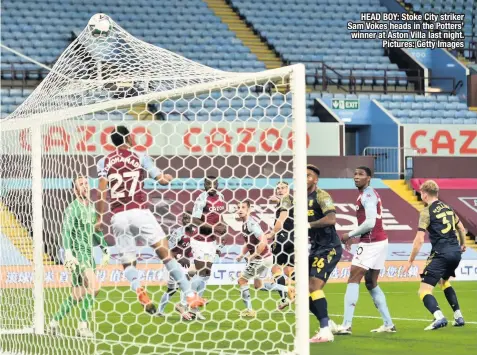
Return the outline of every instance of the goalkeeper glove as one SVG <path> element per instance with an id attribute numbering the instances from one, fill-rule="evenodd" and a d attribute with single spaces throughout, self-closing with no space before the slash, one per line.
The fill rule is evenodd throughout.
<path id="1" fill-rule="evenodd" d="M 102 266 L 106 266 L 109 265 L 110 259 L 110 254 L 108 249 L 106 248 L 104 248 L 103 251 L 103 255 L 101 260 L 101 264 Z"/>
<path id="2" fill-rule="evenodd" d="M 79 264 L 79 263 L 76 257 L 74 257 L 71 251 L 72 250 L 65 250 L 65 255 L 64 264 L 67 270 L 71 271 L 71 272 L 75 270 L 75 269 Z"/>

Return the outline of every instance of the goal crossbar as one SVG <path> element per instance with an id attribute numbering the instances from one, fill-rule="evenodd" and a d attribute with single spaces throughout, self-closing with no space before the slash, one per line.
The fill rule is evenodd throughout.
<path id="1" fill-rule="evenodd" d="M 184 95 L 199 94 L 229 86 L 236 86 L 242 84 L 247 85 L 254 84 L 258 85 L 274 78 L 290 75 L 293 71 L 304 65 L 302 64 L 295 64 L 293 65 L 251 74 L 240 74 L 234 77 L 219 80 L 206 83 L 196 84 L 175 89 L 141 95 L 133 97 L 116 100 L 111 100 L 93 104 L 72 108 L 63 109 L 55 111 L 39 113 L 13 119 L 7 119 L 8 124 L 0 124 L 0 131 L 8 131 L 19 130 L 51 124 L 72 118 L 100 111 L 121 107 L 128 107 L 137 103 L 142 103 L 155 100 L 173 99 Z"/>

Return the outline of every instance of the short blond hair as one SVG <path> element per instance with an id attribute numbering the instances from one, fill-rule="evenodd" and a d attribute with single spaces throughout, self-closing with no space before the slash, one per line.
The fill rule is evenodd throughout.
<path id="1" fill-rule="evenodd" d="M 422 192 L 424 192 L 431 196 L 437 196 L 439 191 L 439 187 L 437 183 L 433 180 L 427 180 L 421 185 L 420 190 Z"/>

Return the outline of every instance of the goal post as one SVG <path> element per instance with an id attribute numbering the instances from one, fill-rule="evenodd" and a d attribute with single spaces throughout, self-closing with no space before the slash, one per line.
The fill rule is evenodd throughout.
<path id="1" fill-rule="evenodd" d="M 309 354 L 307 187 L 306 178 L 307 147 L 305 69 L 301 64 L 255 73 L 228 73 L 209 68 L 134 38 L 111 20 L 112 26 L 107 38 L 92 38 L 88 28 L 66 49 L 45 80 L 15 112 L 0 123 L 2 163 L 0 201 L 7 209 L 1 221 L 2 244 L 14 248 L 16 253 L 7 264 L 0 264 L 1 308 L 0 351 L 29 354 L 62 353 L 93 353 L 233 354 L 242 355 L 258 351 L 267 354 Z M 166 318 L 152 317 L 143 312 L 124 277 L 115 240 L 109 227 L 104 233 L 113 259 L 108 266 L 97 265 L 96 274 L 99 290 L 88 318 L 93 338 L 80 338 L 76 332 L 82 300 L 61 321 L 62 337 L 49 334 L 49 324 L 71 292 L 72 278 L 63 265 L 62 227 L 65 210 L 75 197 L 73 182 L 79 176 L 87 176 L 91 188 L 93 201 L 97 199 L 97 161 L 112 150 L 109 134 L 119 124 L 129 128 L 137 151 L 151 156 L 158 167 L 177 178 L 165 188 L 148 179 L 144 187 L 154 215 L 167 234 L 180 225 L 180 217 L 192 207 L 208 174 L 216 174 L 228 206 L 222 218 L 227 225 L 225 247 L 215 261 L 206 294 L 210 301 L 205 310 L 207 320 L 188 323 L 172 312 Z M 247 199 L 253 203 L 253 216 L 259 220 L 264 233 L 273 228 L 275 207 L 269 200 L 280 180 L 289 182 L 294 200 L 295 270 L 296 300 L 291 312 L 277 313 L 275 303 L 280 299 L 273 285 L 271 292 L 252 291 L 252 304 L 258 311 L 257 318 L 249 321 L 240 318 L 237 313 L 244 308 L 235 274 L 244 270 L 245 265 L 234 262 L 244 242 L 240 225 L 235 218 L 238 202 Z M 168 274 L 153 252 L 143 244 L 137 248 L 139 274 L 154 303 L 158 304 L 166 289 Z M 10 302 L 29 307 L 29 313 L 22 311 L 22 328 L 15 327 L 16 311 L 7 307 Z M 261 281 L 274 284 L 270 272 Z M 120 83 L 129 83 L 129 91 L 119 90 Z M 96 261 L 100 261 L 101 250 L 93 248 Z"/>
<path id="2" fill-rule="evenodd" d="M 304 64 L 297 64 L 293 69 L 290 82 L 293 101 L 293 132 L 295 141 L 294 144 L 294 163 L 293 167 L 294 171 L 295 219 L 295 250 L 297 263 L 295 272 L 297 279 L 296 333 L 295 342 L 295 347 L 297 354 L 309 355 L 309 305 L 307 304 L 309 292 L 308 263 L 308 233 L 307 204 L 308 196 L 306 178 L 307 153 L 306 106 L 306 92 L 305 69 Z"/>

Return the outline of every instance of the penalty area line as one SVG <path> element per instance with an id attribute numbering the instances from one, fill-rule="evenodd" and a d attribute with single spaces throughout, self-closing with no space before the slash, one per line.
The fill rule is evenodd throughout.
<path id="1" fill-rule="evenodd" d="M 392 317 L 393 320 L 402 321 L 411 321 L 428 322 L 432 322 L 432 319 L 426 319 L 406 318 L 398 318 Z M 356 315 L 352 317 L 354 318 L 373 319 L 382 319 L 381 317 L 377 316 L 356 316 Z M 477 322 L 471 321 L 466 321 L 466 324 L 470 324 L 474 325 L 477 324 Z M 343 317 L 343 315 L 337 314 L 330 314 L 330 316 L 337 317 Z"/>

